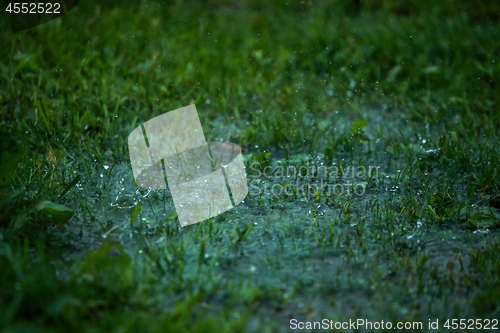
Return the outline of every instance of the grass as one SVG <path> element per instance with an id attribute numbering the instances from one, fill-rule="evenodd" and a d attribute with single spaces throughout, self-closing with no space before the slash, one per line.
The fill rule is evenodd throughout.
<path id="1" fill-rule="evenodd" d="M 499 317 L 500 263 L 499 129 L 500 32 L 497 2 L 424 1 L 420 7 L 389 0 L 372 0 L 359 7 L 351 1 L 293 2 L 229 1 L 145 2 L 104 2 L 98 5 L 82 3 L 62 18 L 14 35 L 4 19 L 0 26 L 4 32 L 0 76 L 1 177 L 0 188 L 0 329 L 6 332 L 78 332 L 237 331 L 262 332 L 289 331 L 292 317 L 300 321 L 367 319 L 374 321 L 408 322 L 438 320 L 441 328 L 447 319 L 493 319 Z M 145 190 L 134 187 L 126 141 L 131 130 L 155 116 L 195 102 L 207 140 L 236 142 L 245 148 L 250 194 L 241 205 L 210 220 L 180 229 L 169 190 Z M 365 189 L 363 195 L 328 193 L 326 186 L 357 184 Z M 341 171 L 334 174 L 306 173 L 306 167 Z M 361 167 L 377 166 L 376 173 L 352 174 Z M 293 168 L 303 172 L 289 177 L 278 170 Z M 270 191 L 285 187 L 288 193 Z"/>

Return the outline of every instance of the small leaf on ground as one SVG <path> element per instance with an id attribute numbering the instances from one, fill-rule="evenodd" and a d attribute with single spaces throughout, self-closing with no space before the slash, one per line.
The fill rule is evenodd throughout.
<path id="1" fill-rule="evenodd" d="M 250 158 L 249 161 L 254 161 L 261 162 L 265 161 L 270 157 L 271 153 L 272 152 L 262 152 Z"/>
<path id="2" fill-rule="evenodd" d="M 46 213 L 51 215 L 56 225 L 60 226 L 67 222 L 74 214 L 73 210 L 63 205 L 46 200 L 41 202 L 36 206 L 36 210 Z"/>
<path id="3" fill-rule="evenodd" d="M 357 119 L 352 123 L 351 128 L 351 132 L 355 134 L 360 134 L 363 129 L 367 124 L 367 120 L 363 119 Z"/>

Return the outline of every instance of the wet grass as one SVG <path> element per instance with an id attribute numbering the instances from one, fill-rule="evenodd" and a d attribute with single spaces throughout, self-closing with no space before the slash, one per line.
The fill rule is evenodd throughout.
<path id="1" fill-rule="evenodd" d="M 500 73 L 498 4 L 484 1 L 473 7 L 462 1 L 427 2 L 423 9 L 388 1 L 367 1 L 360 9 L 351 2 L 210 2 L 82 4 L 62 18 L 25 32 L 4 35 L 1 66 L 0 120 L 1 130 L 0 235 L 0 328 L 5 332 L 176 331 L 288 331 L 292 317 L 300 321 L 365 319 L 394 322 L 440 320 L 440 326 L 449 318 L 498 319 L 500 310 L 500 240 L 499 85 Z M 145 120 L 195 102 L 207 140 L 236 142 L 244 147 L 250 193 L 241 205 L 210 220 L 180 229 L 169 190 L 146 190 L 135 187 L 126 145 L 128 134 Z"/>

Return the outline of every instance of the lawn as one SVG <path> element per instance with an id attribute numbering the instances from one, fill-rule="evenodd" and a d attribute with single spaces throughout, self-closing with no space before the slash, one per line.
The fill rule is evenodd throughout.
<path id="1" fill-rule="evenodd" d="M 225 0 L 82 2 L 59 19 L 13 34 L 5 13 L 1 21 L 0 100 L 0 332 L 290 332 L 296 323 L 331 321 L 332 325 L 352 321 L 391 322 L 395 332 L 397 323 L 423 323 L 406 331 L 429 331 L 429 321 L 438 323 L 439 330 L 477 331 L 483 325 L 500 329 L 500 14 L 500 3 L 492 0 L 465 1 L 329 0 L 299 1 Z M 180 228 L 170 190 L 141 189 L 134 182 L 128 151 L 127 136 L 137 127 L 160 114 L 195 103 L 207 141 L 233 142 L 243 147 L 249 191 L 243 203 L 209 220 Z M 351 325 L 339 331 L 354 332 Z M 372 331 L 366 325 L 357 331 Z"/>

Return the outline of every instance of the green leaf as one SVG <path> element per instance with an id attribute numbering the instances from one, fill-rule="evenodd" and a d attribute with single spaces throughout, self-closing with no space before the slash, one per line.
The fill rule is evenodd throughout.
<path id="1" fill-rule="evenodd" d="M 60 226 L 67 222 L 73 215 L 74 211 L 66 206 L 46 200 L 41 202 L 35 207 L 37 211 L 40 211 L 51 215 L 56 225 Z"/>
<path id="2" fill-rule="evenodd" d="M 4 189 L 9 183 L 17 167 L 19 160 L 23 157 L 24 151 L 12 138 L 6 130 L 0 128 L 0 193 L 2 193 Z"/>
<path id="3" fill-rule="evenodd" d="M 250 158 L 249 161 L 253 161 L 262 162 L 266 161 L 270 156 L 271 154 L 271 152 L 263 152 L 261 153 L 256 155 Z"/>
<path id="4" fill-rule="evenodd" d="M 351 128 L 351 132 L 355 134 L 360 134 L 365 126 L 367 125 L 367 120 L 363 119 L 356 119 L 352 124 L 350 130 Z"/>
<path id="5" fill-rule="evenodd" d="M 424 67 L 423 72 L 427 74 L 431 73 L 435 73 L 439 71 L 439 67 L 437 66 L 429 66 L 425 68 Z"/>

